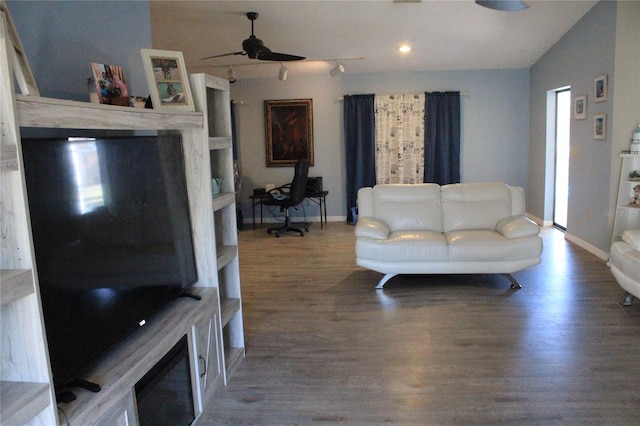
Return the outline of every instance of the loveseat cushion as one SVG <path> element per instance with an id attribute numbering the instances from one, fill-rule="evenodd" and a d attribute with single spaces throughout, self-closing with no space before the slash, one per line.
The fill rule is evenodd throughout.
<path id="1" fill-rule="evenodd" d="M 499 260 L 504 261 L 525 259 L 539 256 L 542 249 L 542 241 L 537 235 L 517 238 L 506 238 L 497 232 L 488 230 L 460 230 L 444 233 L 449 244 L 449 261 L 494 261 Z"/>
<path id="2" fill-rule="evenodd" d="M 397 231 L 391 232 L 387 240 L 382 240 L 362 237 L 356 240 L 356 256 L 359 258 L 393 262 L 397 261 L 402 262 L 412 262 L 447 261 L 448 257 L 448 249 L 446 237 L 442 233 L 435 231 Z"/>
<path id="3" fill-rule="evenodd" d="M 476 229 L 495 230 L 499 221 L 512 215 L 511 192 L 506 184 L 494 182 L 476 183 L 455 184 L 442 186 L 441 195 L 442 205 L 443 228 L 445 232 L 457 230 Z"/>
<path id="4" fill-rule="evenodd" d="M 356 237 L 366 237 L 376 239 L 387 239 L 390 231 L 387 225 L 382 221 L 376 218 L 372 217 L 363 217 L 356 222 L 355 233 Z"/>
<path id="5" fill-rule="evenodd" d="M 539 234 L 540 230 L 539 226 L 534 222 L 528 218 L 523 216 L 510 216 L 512 217 L 505 218 L 498 222 L 495 230 L 507 238 L 515 238 Z"/>
<path id="6" fill-rule="evenodd" d="M 373 216 L 385 222 L 391 231 L 423 230 L 436 231 L 442 231 L 442 212 L 440 198 L 440 186 L 436 184 L 420 184 L 412 185 L 388 184 L 386 185 L 376 185 L 373 189 Z"/>
<path id="7" fill-rule="evenodd" d="M 635 250 L 640 250 L 640 229 L 629 229 L 624 231 L 621 238 L 632 248 Z"/>

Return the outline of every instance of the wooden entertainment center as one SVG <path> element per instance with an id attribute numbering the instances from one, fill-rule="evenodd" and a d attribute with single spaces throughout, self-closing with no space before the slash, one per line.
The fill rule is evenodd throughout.
<path id="1" fill-rule="evenodd" d="M 138 425 L 134 386 L 183 336 L 187 335 L 195 420 L 244 357 L 244 340 L 237 240 L 236 205 L 232 152 L 229 84 L 226 80 L 203 74 L 190 75 L 190 81 L 197 112 L 171 112 L 78 102 L 15 94 L 12 73 L 6 54 L 5 40 L 1 40 L 3 49 L 0 53 L 0 115 L 2 140 L 0 165 L 1 191 L 0 216 L 1 259 L 0 272 L 1 316 L 1 395 L 0 416 L 3 424 L 65 424 Z M 182 137 L 192 229 L 198 279 L 194 289 L 203 299 L 180 298 L 111 351 L 85 379 L 97 382 L 103 389 L 97 393 L 77 389 L 75 402 L 56 404 L 50 365 L 31 233 L 20 137 L 21 128 L 88 129 L 110 131 L 150 131 L 179 133 Z M 222 177 L 222 192 L 212 196 L 212 177 Z"/>

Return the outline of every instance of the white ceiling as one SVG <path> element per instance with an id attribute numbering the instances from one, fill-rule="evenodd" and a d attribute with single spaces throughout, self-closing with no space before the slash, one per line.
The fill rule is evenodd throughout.
<path id="1" fill-rule="evenodd" d="M 396 3 L 392 0 L 310 1 L 223 1 L 151 0 L 152 43 L 155 49 L 183 51 L 188 72 L 205 72 L 226 77 L 228 68 L 219 66 L 233 64 L 237 78 L 277 78 L 280 63 L 269 63 L 238 55 L 206 60 L 200 58 L 213 55 L 240 51 L 242 43 L 251 33 L 251 24 L 245 13 L 252 11 L 258 12 L 259 16 L 254 25 L 254 32 L 272 51 L 304 56 L 309 60 L 285 63 L 290 76 L 326 73 L 336 65 L 335 58 L 365 58 L 342 60 L 348 74 L 379 72 L 529 68 L 598 1 L 583 1 L 527 0 L 531 8 L 518 12 L 498 12 L 476 5 L 473 0 L 461 0 Z M 397 50 L 404 42 L 413 46 L 410 53 L 402 54 Z M 312 61 L 308 59 L 328 59 L 328 61 Z"/>

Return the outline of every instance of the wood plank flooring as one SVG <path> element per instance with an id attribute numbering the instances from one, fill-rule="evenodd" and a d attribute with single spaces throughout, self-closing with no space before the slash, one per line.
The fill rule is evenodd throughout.
<path id="1" fill-rule="evenodd" d="M 524 288 L 512 291 L 506 278 L 500 275 L 400 276 L 390 281 L 382 292 L 374 289 L 381 275 L 355 266 L 353 225 L 330 223 L 322 231 L 316 223 L 305 237 L 290 235 L 276 238 L 264 229 L 240 231 L 239 242 L 247 357 L 203 414 L 199 425 L 343 424 L 350 425 L 401 424 L 439 425 L 443 424 L 622 425 L 640 424 L 640 300 L 628 309 L 621 306 L 623 294 L 603 261 L 563 239 L 563 233 L 551 228 L 543 229 L 544 247 L 542 264 L 513 275 Z"/>

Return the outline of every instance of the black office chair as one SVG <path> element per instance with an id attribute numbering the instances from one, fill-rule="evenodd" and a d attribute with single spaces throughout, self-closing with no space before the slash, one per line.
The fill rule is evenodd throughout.
<path id="1" fill-rule="evenodd" d="M 285 220 L 282 227 L 274 228 L 268 228 L 268 233 L 276 232 L 276 237 L 280 237 L 281 233 L 288 232 L 298 232 L 302 237 L 309 229 L 307 222 L 299 225 L 304 225 L 304 229 L 293 227 L 290 218 L 290 209 L 294 208 L 303 202 L 305 195 L 309 164 L 307 159 L 301 159 L 296 162 L 293 181 L 289 184 L 284 185 L 269 191 L 270 197 L 262 203 L 266 205 L 279 206 L 281 211 L 285 211 Z"/>

